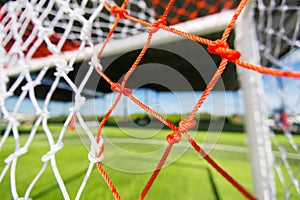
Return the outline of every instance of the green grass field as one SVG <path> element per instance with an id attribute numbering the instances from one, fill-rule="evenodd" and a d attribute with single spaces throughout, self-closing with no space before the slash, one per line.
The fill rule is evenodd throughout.
<path id="1" fill-rule="evenodd" d="M 161 157 L 163 151 L 167 144 L 164 139 L 170 131 L 167 130 L 120 128 L 107 127 L 102 131 L 105 138 L 104 167 L 114 183 L 123 200 L 137 199 L 156 165 Z M 183 145 L 176 145 L 173 149 L 165 167 L 161 172 L 145 199 L 244 199 L 244 197 L 198 155 L 193 149 L 188 147 L 183 139 Z M 196 140 L 207 149 L 211 157 L 248 190 L 252 192 L 250 165 L 248 161 L 248 154 L 244 149 L 247 137 L 242 133 L 218 133 L 192 132 Z M 57 165 L 72 199 L 74 198 L 87 169 L 89 162 L 87 158 L 89 143 L 85 134 L 79 130 L 73 132 L 67 131 L 64 140 L 64 147 L 56 155 Z M 29 152 L 18 159 L 16 176 L 17 176 L 18 193 L 23 196 L 30 182 L 42 167 L 41 156 L 50 149 L 44 134 L 37 134 L 30 147 Z M 33 189 L 30 196 L 34 199 L 63 199 L 49 163 L 45 172 Z M 113 199 L 112 195 L 98 171 L 94 168 L 81 199 Z M 11 199 L 10 186 L 10 176 L 9 171 L 0 185 L 1 200 Z M 11 136 L 0 151 L 0 158 L 2 162 L 14 149 L 14 142 Z M 58 126 L 50 126 L 56 139 L 59 132 Z M 226 149 L 224 145 L 229 145 L 241 150 L 235 151 Z M 21 135 L 21 143 L 24 144 L 28 135 Z M 1 172 L 5 164 L 0 162 Z M 209 144 L 217 144 L 213 148 Z M 299 137 L 296 141 L 299 145 Z"/>

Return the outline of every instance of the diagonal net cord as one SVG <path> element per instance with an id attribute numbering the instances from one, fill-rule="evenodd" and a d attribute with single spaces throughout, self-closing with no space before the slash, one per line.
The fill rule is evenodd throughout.
<path id="1" fill-rule="evenodd" d="M 158 175 L 168 156 L 173 144 L 179 142 L 182 134 L 186 136 L 187 140 L 189 141 L 196 151 L 239 191 L 246 197 L 249 199 L 256 199 L 253 195 L 248 192 L 212 159 L 202 149 L 190 136 L 187 132 L 192 126 L 184 129 L 185 123 L 191 123 L 196 114 L 225 69 L 228 61 L 232 62 L 242 67 L 253 70 L 258 72 L 275 76 L 283 76 L 296 78 L 300 78 L 300 72 L 286 71 L 275 69 L 270 69 L 266 67 L 253 65 L 240 60 L 240 53 L 229 48 L 226 41 L 239 15 L 247 2 L 246 0 L 241 1 L 230 23 L 225 30 L 221 39 L 216 41 L 210 41 L 206 39 L 176 30 L 171 27 L 166 26 L 166 18 L 174 2 L 171 0 L 168 5 L 163 15 L 155 22 L 151 24 L 147 22 L 137 19 L 129 15 L 125 8 L 126 8 L 127 1 L 125 0 L 121 7 L 116 6 L 110 7 L 105 3 L 105 8 L 116 16 L 115 22 L 104 44 L 98 54 L 98 57 L 100 57 L 107 43 L 114 31 L 114 29 L 120 18 L 133 21 L 149 27 L 148 31 L 149 35 L 144 47 L 134 63 L 125 76 L 121 85 L 112 82 L 101 70 L 101 68 L 97 68 L 97 72 L 111 85 L 113 91 L 120 93 L 100 124 L 97 134 L 97 137 L 99 137 L 103 126 L 111 113 L 118 103 L 122 95 L 129 97 L 134 102 L 172 129 L 174 132 L 167 136 L 168 145 L 160 161 L 141 194 L 140 195 L 139 199 L 144 199 L 144 198 Z M 160 28 L 172 32 L 181 36 L 207 45 L 209 53 L 221 55 L 222 60 L 220 66 L 193 110 L 190 114 L 187 119 L 182 120 L 178 128 L 176 127 L 158 114 L 132 96 L 130 89 L 126 88 L 126 83 L 131 74 L 135 70 L 146 51 L 150 43 L 153 34 Z M 100 163 L 98 163 L 98 167 L 99 171 L 103 176 L 111 189 L 116 199 L 120 199 L 120 197 L 112 182 L 102 168 Z"/>
<path id="2" fill-rule="evenodd" d="M 241 1 L 231 21 L 224 32 L 222 38 L 216 41 L 211 41 L 203 38 L 179 31 L 170 27 L 166 26 L 166 18 L 174 2 L 171 0 L 168 5 L 163 15 L 155 22 L 151 24 L 149 23 L 130 16 L 125 8 L 128 2 L 125 0 L 120 8 L 115 5 L 111 7 L 105 4 L 106 9 L 116 16 L 115 22 L 108 35 L 108 36 L 98 54 L 98 58 L 100 58 L 104 48 L 110 39 L 120 18 L 133 21 L 149 27 L 148 32 L 149 33 L 148 38 L 142 50 L 134 63 L 125 76 L 121 85 L 113 82 L 102 72 L 101 67 L 96 67 L 97 71 L 111 86 L 112 91 L 118 92 L 119 94 L 101 122 L 97 132 L 96 138 L 100 138 L 101 131 L 107 119 L 118 103 L 122 95 L 128 96 L 131 100 L 151 114 L 173 130 L 173 132 L 167 136 L 168 145 L 160 161 L 141 194 L 139 198 L 143 200 L 158 175 L 168 156 L 174 143 L 180 142 L 182 133 L 198 153 L 213 167 L 239 191 L 248 199 L 255 199 L 255 197 L 247 191 L 232 177 L 225 171 L 211 158 L 203 150 L 190 136 L 187 132 L 189 129 L 195 126 L 194 121 L 194 117 L 225 69 L 228 61 L 232 62 L 246 68 L 257 71 L 261 73 L 265 73 L 276 76 L 300 77 L 300 73 L 294 72 L 271 69 L 246 63 L 239 59 L 241 55 L 238 51 L 230 49 L 226 41 L 237 19 L 247 2 L 246 0 Z M 150 44 L 152 36 L 160 28 L 164 29 L 192 40 L 208 45 L 208 51 L 213 54 L 218 54 L 222 59 L 219 68 L 209 83 L 193 110 L 188 117 L 180 122 L 179 127 L 177 127 L 162 117 L 157 113 L 133 97 L 130 89 L 126 88 L 126 82 L 138 65 Z M 121 199 L 113 183 L 104 170 L 101 165 L 101 163 L 97 163 L 98 169 L 106 181 L 116 199 Z M 98 156 L 102 156 L 103 150 L 100 150 Z"/>

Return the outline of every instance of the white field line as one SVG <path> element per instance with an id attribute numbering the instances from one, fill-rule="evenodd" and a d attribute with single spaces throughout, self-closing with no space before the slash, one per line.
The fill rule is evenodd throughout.
<path id="1" fill-rule="evenodd" d="M 121 138 L 110 138 L 109 140 L 113 143 L 122 143 L 141 144 L 146 144 L 161 145 L 165 145 L 168 143 L 164 140 L 156 139 L 146 140 L 148 139 L 139 139 Z M 217 144 L 203 143 L 205 144 L 199 144 L 202 146 L 206 149 L 223 150 L 235 152 L 247 153 L 247 151 L 248 151 L 246 147 L 236 146 L 229 145 Z M 177 144 L 174 144 L 175 147 L 186 147 L 190 145 L 189 142 L 185 141 L 183 141 Z"/>
<path id="2" fill-rule="evenodd" d="M 246 147 L 230 145 L 220 144 L 213 144 L 205 143 L 201 145 L 205 149 L 234 152 L 241 153 L 248 153 L 248 148 Z M 159 145 L 166 145 L 166 141 L 165 140 L 153 139 L 149 140 L 145 139 L 138 139 L 120 138 L 110 138 L 109 140 L 113 143 L 122 143 L 141 144 L 147 144 L 152 145 L 150 144 Z M 291 159 L 300 160 L 300 155 L 293 153 L 288 153 L 287 151 L 286 156 Z M 174 145 L 174 146 L 181 147 L 186 147 L 189 145 L 190 145 L 187 141 L 183 141 L 179 143 Z M 280 152 L 278 151 L 273 151 L 275 155 L 279 157 L 280 156 Z M 192 147 L 190 146 L 189 146 L 190 148 Z"/>
<path id="3" fill-rule="evenodd" d="M 167 144 L 166 140 L 160 139 L 142 139 L 134 138 L 136 139 L 128 138 L 105 138 L 104 140 L 104 144 L 109 142 L 110 143 L 119 143 L 136 144 L 157 145 L 161 145 L 163 146 Z M 248 153 L 248 148 L 246 147 L 232 145 L 220 144 L 200 143 L 200 145 L 203 149 L 208 150 L 206 149 L 214 150 L 231 152 L 242 153 Z M 87 140 L 86 142 L 89 142 L 88 139 L 85 139 L 81 138 L 80 140 L 76 139 L 68 139 L 62 140 L 67 143 L 72 144 L 78 144 L 84 142 L 81 140 Z M 300 155 L 293 153 L 288 153 L 287 151 L 286 155 L 289 159 L 300 160 Z M 179 143 L 174 145 L 174 147 L 187 147 L 192 148 L 188 142 L 187 141 L 183 141 Z M 42 146 L 40 147 L 45 147 L 45 144 L 42 140 L 38 146 L 37 144 L 38 141 L 35 142 L 35 147 Z M 273 151 L 276 156 L 280 158 L 280 152 L 278 151 Z M 12 151 L 14 148 L 12 145 L 11 147 Z M 80 142 L 77 141 L 82 141 Z"/>

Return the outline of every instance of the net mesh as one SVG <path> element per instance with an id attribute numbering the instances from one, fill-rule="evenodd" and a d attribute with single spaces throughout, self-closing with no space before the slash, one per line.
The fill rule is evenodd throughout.
<path id="1" fill-rule="evenodd" d="M 104 9 L 104 1 L 9 1 L 1 7 L 0 13 L 1 45 L 0 49 L 1 59 L 0 63 L 1 73 L 1 119 L 6 127 L 0 142 L 0 149 L 4 145 L 9 135 L 13 133 L 15 144 L 15 151 L 4 160 L 4 164 L 0 177 L 0 183 L 10 171 L 11 179 L 11 191 L 13 199 L 18 199 L 16 169 L 18 159 L 27 152 L 41 125 L 49 143 L 49 150 L 41 157 L 42 165 L 40 170 L 27 186 L 23 199 L 28 199 L 34 186 L 46 170 L 47 165 L 51 163 L 53 172 L 64 198 L 70 199 L 64 182 L 56 165 L 55 155 L 63 146 L 63 139 L 69 123 L 75 115 L 91 141 L 91 148 L 88 157 L 91 162 L 81 186 L 77 193 L 76 200 L 80 197 L 93 167 L 92 163 L 99 162 L 103 157 L 96 157 L 96 153 L 102 145 L 103 139 L 95 141 L 95 137 L 86 124 L 79 111 L 85 102 L 85 98 L 81 96 L 81 92 L 95 65 L 99 65 L 96 60 L 92 61 L 89 72 L 80 86 L 76 85 L 67 75 L 73 68 L 74 62 L 78 60 L 79 54 L 86 51 L 86 47 L 93 48 L 98 44 L 104 41 L 115 20 L 115 16 Z M 54 138 L 54 132 L 48 128 L 47 122 L 51 115 L 50 109 L 53 93 L 61 87 L 62 82 L 75 93 L 75 102 L 72 106 L 58 137 Z M 20 136 L 20 124 L 22 120 L 20 117 L 22 101 L 29 98 L 35 112 L 34 124 L 25 143 L 21 145 Z M 147 30 L 144 26 L 120 19 L 112 39 L 121 39 Z M 127 8 L 129 14 L 152 23 L 155 19 L 144 1 L 128 2 Z M 37 99 L 35 90 L 46 78 L 46 74 L 51 67 L 55 67 L 55 79 L 51 84 L 50 90 L 46 94 L 42 103 Z M 43 68 L 36 74 L 32 74 L 33 67 L 31 61 L 46 57 L 47 61 L 42 64 Z M 22 88 L 20 95 L 15 102 L 13 110 L 7 110 L 7 103 L 21 84 Z M 60 56 L 67 52 L 73 52 L 68 58 Z M 108 5 L 114 5 L 114 2 L 108 2 Z"/>
<path id="2" fill-rule="evenodd" d="M 224 0 L 210 1 L 205 1 L 190 0 L 186 1 L 179 1 L 175 2 L 167 18 L 168 23 L 171 24 L 176 24 L 185 21 L 197 18 L 197 17 L 201 17 L 216 13 L 223 11 L 227 9 L 231 9 L 236 8 L 237 4 L 237 1 L 228 1 Z M 155 0 L 153 1 L 152 2 L 152 7 L 154 11 L 155 9 L 156 16 L 158 16 L 162 15 L 169 2 L 165 0 L 161 1 Z"/>
<path id="3" fill-rule="evenodd" d="M 79 199 L 91 174 L 93 168 L 96 162 L 98 170 L 108 185 L 115 199 L 121 198 L 108 174 L 103 168 L 101 162 L 105 153 L 101 135 L 102 129 L 108 118 L 119 102 L 121 97 L 125 96 L 170 128 L 171 132 L 167 137 L 167 147 L 155 170 L 149 179 L 139 197 L 142 200 L 147 194 L 164 164 L 174 144 L 179 143 L 183 135 L 194 149 L 233 186 L 248 199 L 256 198 L 215 162 L 187 132 L 196 125 L 195 116 L 226 67 L 228 62 L 232 62 L 242 67 L 275 76 L 285 76 L 299 78 L 300 73 L 294 70 L 285 71 L 281 69 L 277 69 L 254 65 L 242 61 L 240 52 L 230 48 L 226 42 L 238 17 L 248 1 L 241 1 L 237 7 L 235 13 L 223 34 L 221 39 L 213 41 L 178 30 L 167 25 L 167 17 L 174 11 L 178 17 L 169 20 L 170 25 L 189 19 L 182 16 L 183 11 L 173 6 L 174 0 L 160 5 L 158 1 L 152 1 L 153 8 L 149 9 L 150 4 L 140 1 L 126 1 L 122 2 L 104 1 L 53 1 L 10 1 L 2 6 L 0 12 L 1 29 L 0 66 L 0 102 L 2 119 L 5 123 L 5 130 L 0 142 L 0 148 L 4 146 L 10 133 L 13 134 L 15 147 L 12 153 L 5 158 L 3 170 L 0 175 L 0 183 L 9 172 L 11 192 L 14 199 L 28 199 L 37 182 L 43 174 L 49 164 L 64 198 L 70 198 L 64 181 L 57 166 L 56 155 L 63 147 L 63 142 L 68 126 L 75 116 L 89 139 L 90 145 L 88 156 L 90 163 L 88 169 L 75 198 Z M 176 126 L 133 96 L 131 89 L 126 88 L 126 82 L 137 67 L 141 59 L 147 51 L 153 36 L 160 28 L 207 46 L 208 52 L 219 55 L 222 59 L 220 65 L 212 79 L 190 114 Z M 142 50 L 133 65 L 123 78 L 121 83 L 116 83 L 110 80 L 109 74 L 104 73 L 99 59 L 109 41 L 125 38 L 143 31 L 148 31 L 148 37 Z M 96 133 L 92 132 L 83 117 L 80 110 L 87 101 L 82 94 L 85 85 L 95 69 L 111 86 L 111 90 L 118 94 L 99 126 Z M 40 126 L 49 143 L 49 150 L 40 158 L 43 164 L 37 174 L 26 188 L 26 192 L 19 197 L 16 181 L 16 169 L 17 163 L 27 152 Z M 55 92 L 59 88 L 61 79 L 71 88 L 74 96 L 74 102 L 63 126 L 56 138 L 54 131 L 49 129 L 47 121 L 51 118 L 50 103 Z M 29 135 L 23 144 L 20 140 L 20 104 L 28 97 L 35 110 L 36 116 L 34 123 Z M 210 7 L 206 4 L 189 2 L 183 5 L 191 19 L 199 16 L 193 7 L 203 7 L 209 13 L 217 12 L 224 8 L 233 8 L 236 4 L 216 0 Z M 89 69 L 80 85 L 75 84 L 68 75 L 74 68 L 74 63 L 82 58 L 82 53 L 90 52 Z M 35 88 L 39 86 L 48 71 L 55 66 L 55 78 L 42 103 L 36 97 Z M 290 175 L 291 185 L 282 181 L 287 189 L 285 193 L 289 191 L 290 185 L 298 187 L 297 175 L 290 168 L 284 151 L 278 146 L 280 153 L 280 159 Z M 281 34 L 285 27 L 281 26 L 276 36 L 293 43 L 293 47 L 299 47 L 298 32 L 287 39 Z M 34 77 L 31 75 L 35 59 L 48 56 L 42 67 Z M 21 84 L 23 84 L 12 111 L 7 110 L 7 103 Z M 260 14 L 259 23 L 265 23 L 269 18 Z M 285 130 L 288 139 L 294 147 L 290 133 Z M 273 49 L 273 45 L 262 45 L 263 48 Z M 299 21 L 299 5 L 297 5 L 298 15 Z M 155 8 L 162 9 L 161 14 Z M 283 166 L 278 161 L 277 166 Z M 101 43 L 100 47 L 95 44 Z M 277 144 L 276 139 L 273 144 Z"/>
<path id="4" fill-rule="evenodd" d="M 297 134 L 299 134 L 299 80 L 274 77 L 264 77 L 265 83 L 265 90 L 269 99 L 272 98 L 272 103 L 266 103 L 270 119 L 271 133 L 270 137 L 273 143 L 274 157 L 274 168 L 276 173 L 277 195 L 278 199 L 291 199 L 296 198 L 300 194 L 299 179 L 299 167 L 294 167 L 299 165 L 299 145 L 297 142 Z M 257 30 L 259 45 L 261 56 L 261 63 L 276 69 L 281 69 L 299 71 L 299 58 L 300 36 L 299 27 L 300 21 L 300 4 L 296 1 L 262 1 L 258 0 L 255 6 L 256 12 Z"/>

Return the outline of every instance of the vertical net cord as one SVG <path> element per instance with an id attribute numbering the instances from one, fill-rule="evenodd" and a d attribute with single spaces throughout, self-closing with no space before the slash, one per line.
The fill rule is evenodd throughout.
<path id="1" fill-rule="evenodd" d="M 112 193 L 115 199 L 117 200 L 121 199 L 121 198 L 115 186 L 112 181 L 109 177 L 106 172 L 102 167 L 102 165 L 100 162 L 96 162 L 97 166 L 99 172 L 102 176 L 106 182 Z M 96 142 L 98 143 L 100 140 L 101 133 L 102 129 L 108 118 L 118 103 L 122 95 L 121 91 L 115 100 L 113 104 L 106 113 L 104 117 L 101 121 L 98 127 L 98 129 L 96 135 Z M 120 13 L 115 13 L 116 18 L 113 25 L 110 30 L 102 46 L 97 55 L 97 58 L 100 58 L 103 51 L 105 47 L 111 38 L 112 35 L 118 24 L 118 22 L 121 17 Z M 104 74 L 99 66 L 96 66 L 96 71 L 112 85 L 112 81 L 106 76 Z M 122 4 L 122 5 L 121 9 L 125 10 L 127 3 L 128 5 L 128 0 L 125 0 Z M 103 152 L 104 148 L 104 146 L 102 146 L 102 147 L 99 151 L 97 156 L 100 157 Z M 112 11 L 108 6 L 106 2 L 104 2 L 104 6 L 108 11 L 112 12 Z"/>
<path id="2" fill-rule="evenodd" d="M 281 159 L 285 169 L 288 173 L 289 177 L 290 184 L 286 184 L 284 180 L 283 181 L 284 177 L 281 173 L 279 176 L 283 184 L 284 184 L 283 187 L 285 187 L 285 191 L 286 198 L 290 198 L 290 194 L 289 190 L 294 187 L 298 194 L 300 194 L 300 186 L 299 181 L 297 177 L 299 174 L 299 168 L 298 170 L 294 172 L 293 168 L 292 170 L 293 164 L 290 164 L 288 154 L 290 154 L 286 149 L 287 146 L 289 146 L 294 150 L 292 151 L 298 155 L 300 154 L 299 148 L 295 140 L 293 134 L 292 136 L 291 128 L 286 126 L 286 125 L 290 125 L 288 121 L 285 122 L 278 124 L 278 125 L 283 132 L 285 136 L 287 141 L 286 144 L 281 144 L 277 139 L 275 135 L 275 133 L 271 133 L 271 138 L 276 147 L 278 148 Z M 283 112 L 286 112 L 285 108 L 284 110 L 283 108 Z M 276 171 L 280 173 L 278 170 Z"/>
<path id="3" fill-rule="evenodd" d="M 23 147 L 20 146 L 19 142 L 19 138 L 18 131 L 16 128 L 17 125 L 18 127 L 18 123 L 14 120 L 9 123 L 12 123 L 12 126 L 8 128 L 8 132 L 4 133 L 6 134 L 7 133 L 12 129 L 16 143 L 15 152 L 8 157 L 5 161 L 6 165 L 7 164 L 0 177 L 0 183 L 9 166 L 12 165 L 11 170 L 11 178 L 12 184 L 11 189 L 14 197 L 17 198 L 18 196 L 16 189 L 15 176 L 16 165 L 18 157 L 26 153 L 29 145 L 35 134 L 37 127 L 40 123 L 40 120 L 38 119 L 35 124 L 29 135 L 28 139 Z M 15 108 L 12 115 L 17 112 L 18 109 L 20 105 L 21 99 Z M 23 97 L 28 93 L 29 87 L 27 87 L 28 89 L 24 86 Z M 5 108 L 0 110 L 6 115 L 8 115 L 8 113 Z M 32 92 L 30 97 L 34 100 L 35 100 L 32 96 Z M 29 85 L 34 83 L 31 82 L 27 83 L 29 84 Z M 9 135 L 7 134 L 7 136 L 4 135 L 4 139 Z M 42 70 L 40 74 L 44 74 Z M 3 143 L 2 144 L 2 139 L 0 147 L 1 147 Z M 1 105 L 1 108 L 3 108 L 3 105 Z"/>
<path id="4" fill-rule="evenodd" d="M 10 169 L 10 174 L 11 190 L 13 198 L 18 198 L 17 190 L 16 185 L 16 180 L 15 176 L 17 160 L 19 155 L 17 153 L 13 153 L 6 159 L 4 160 L 7 162 L 5 162 L 8 167 L 12 167 Z M 10 124 L 11 122 L 11 128 L 15 142 L 15 152 L 18 152 L 20 145 L 18 129 L 19 123 L 12 117 L 8 116 L 9 122 Z M 16 114 L 21 103 L 25 97 L 28 91 L 23 91 L 21 95 L 19 100 L 17 102 L 12 115 L 16 115 Z M 15 28 L 13 31 L 14 36 L 15 35 L 17 35 L 17 31 Z M 12 18 L 12 22 L 13 20 L 16 24 L 17 23 L 17 19 L 16 18 Z M 19 54 L 16 55 L 22 56 L 22 53 L 20 52 L 15 52 Z M 24 152 L 19 152 L 22 153 Z"/>
<path id="5" fill-rule="evenodd" d="M 10 163 L 11 167 L 10 173 L 11 187 L 12 194 L 14 198 L 18 198 L 18 196 L 16 184 L 16 178 L 15 176 L 16 172 L 16 168 L 18 157 L 27 152 L 27 149 L 23 148 L 21 148 L 20 143 L 19 136 L 19 132 L 17 126 L 19 126 L 19 123 L 14 123 L 12 129 L 14 138 L 16 142 L 15 147 L 15 152 L 9 156 L 6 160 L 6 163 Z M 16 115 L 21 103 L 29 92 L 30 89 L 32 91 L 32 87 L 31 89 L 24 87 L 21 95 L 20 98 L 17 103 L 16 106 L 13 111 L 13 115 Z M 24 73 L 25 75 L 25 77 L 28 81 L 30 85 L 31 78 L 28 76 L 28 72 L 26 69 Z M 31 93 L 30 97 L 32 98 L 32 93 Z"/>
<path id="6" fill-rule="evenodd" d="M 87 171 L 84 178 L 76 195 L 75 200 L 79 200 L 87 183 L 92 172 L 92 170 L 95 164 L 95 160 L 97 159 L 93 159 L 94 157 L 95 152 L 99 151 L 97 150 L 99 149 L 94 149 L 92 148 L 97 146 L 97 143 L 93 134 L 89 129 L 81 115 L 80 112 L 77 112 L 76 115 L 79 122 L 87 134 L 91 142 L 91 150 L 89 153 L 91 160 L 90 158 L 90 163 L 88 167 Z M 101 141 L 101 138 L 100 139 Z"/>

